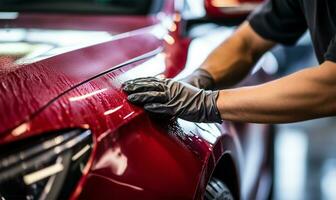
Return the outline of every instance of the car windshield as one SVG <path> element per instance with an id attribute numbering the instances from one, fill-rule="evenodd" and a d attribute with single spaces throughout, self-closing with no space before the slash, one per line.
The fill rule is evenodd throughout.
<path id="1" fill-rule="evenodd" d="M 50 12 L 73 13 L 90 13 L 107 14 L 130 15 L 145 15 L 154 12 L 159 6 L 159 2 L 163 2 L 160 0 L 0 0 L 0 11 L 12 11 L 35 12 Z"/>

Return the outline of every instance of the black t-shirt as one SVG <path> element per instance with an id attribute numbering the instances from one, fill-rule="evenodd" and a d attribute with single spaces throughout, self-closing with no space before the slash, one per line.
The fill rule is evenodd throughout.
<path id="1" fill-rule="evenodd" d="M 336 62 L 336 0 L 268 0 L 251 14 L 248 19 L 249 23 L 256 32 L 264 38 L 287 45 L 293 45 L 308 28 L 310 32 L 314 46 L 315 52 L 320 63 L 324 62 L 326 60 Z"/>

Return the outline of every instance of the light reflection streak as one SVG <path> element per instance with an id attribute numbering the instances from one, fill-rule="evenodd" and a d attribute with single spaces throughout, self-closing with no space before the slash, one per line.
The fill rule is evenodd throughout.
<path id="1" fill-rule="evenodd" d="M 11 134 L 14 136 L 18 136 L 22 134 L 28 130 L 29 129 L 29 125 L 28 123 L 24 123 L 20 125 L 13 130 L 12 130 Z"/>
<path id="2" fill-rule="evenodd" d="M 99 90 L 83 95 L 75 97 L 71 97 L 70 96 L 69 101 L 75 101 L 82 100 L 95 95 L 106 91 L 108 89 L 106 88 Z"/>
<path id="3" fill-rule="evenodd" d="M 83 123 L 82 128 L 87 129 L 89 129 L 90 125 L 89 127 L 89 124 L 84 124 Z"/>
<path id="4" fill-rule="evenodd" d="M 127 187 L 128 187 L 135 190 L 141 191 L 145 190 L 143 188 L 129 184 L 114 180 L 115 179 L 110 178 L 97 174 L 93 174 L 93 175 L 101 178 L 106 179 L 109 181 L 113 182 L 113 183 Z"/>
<path id="5" fill-rule="evenodd" d="M 117 107 L 106 111 L 105 110 L 104 115 L 108 115 L 112 114 L 123 107 L 123 105 L 121 105 Z"/>
<path id="6" fill-rule="evenodd" d="M 109 128 L 108 130 L 107 130 L 100 135 L 98 136 L 97 141 L 99 142 L 108 135 L 111 131 Z"/>
<path id="7" fill-rule="evenodd" d="M 26 185 L 31 185 L 31 184 L 48 177 L 60 172 L 64 169 L 64 167 L 62 163 L 57 163 L 53 165 L 52 165 L 37 171 L 24 176 L 23 179 Z"/>
<path id="8" fill-rule="evenodd" d="M 133 111 L 127 115 L 123 117 L 124 120 L 131 116 L 133 113 L 134 115 L 134 111 Z"/>
<path id="9" fill-rule="evenodd" d="M 80 150 L 74 155 L 72 157 L 72 161 L 74 161 L 81 157 L 83 155 L 90 149 L 90 145 L 87 145 Z"/>

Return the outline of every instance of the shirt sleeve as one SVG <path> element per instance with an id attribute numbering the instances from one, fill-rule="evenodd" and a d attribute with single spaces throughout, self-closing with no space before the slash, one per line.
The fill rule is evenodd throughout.
<path id="1" fill-rule="evenodd" d="M 336 34 L 333 39 L 330 42 L 327 50 L 325 54 L 324 55 L 325 61 L 327 60 L 329 61 L 336 62 Z"/>
<path id="2" fill-rule="evenodd" d="M 268 0 L 254 11 L 248 18 L 248 20 L 252 28 L 261 36 L 266 39 L 286 45 L 293 45 L 303 34 L 307 29 L 307 25 L 302 8 L 300 4 L 299 0 Z"/>

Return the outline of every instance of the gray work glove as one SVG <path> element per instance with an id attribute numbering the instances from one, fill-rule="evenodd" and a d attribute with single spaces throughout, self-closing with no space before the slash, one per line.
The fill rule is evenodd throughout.
<path id="1" fill-rule="evenodd" d="M 221 123 L 222 121 L 220 114 L 216 105 L 216 101 L 220 92 L 216 91 L 207 91 L 197 88 L 185 83 L 176 81 L 169 79 L 160 79 L 152 77 L 148 77 L 146 78 L 140 78 L 128 81 L 124 83 L 123 88 L 124 91 L 129 94 L 128 99 L 131 102 L 138 105 L 143 105 L 145 110 L 155 113 L 168 115 L 174 117 L 176 117 L 190 121 L 197 122 L 214 122 Z"/>
<path id="2" fill-rule="evenodd" d="M 188 76 L 180 80 L 181 81 L 182 81 L 189 84 L 201 89 L 209 90 L 213 90 L 215 87 L 215 82 L 213 78 L 209 72 L 201 68 L 198 68 L 198 69 Z"/>

